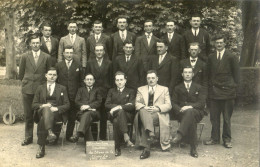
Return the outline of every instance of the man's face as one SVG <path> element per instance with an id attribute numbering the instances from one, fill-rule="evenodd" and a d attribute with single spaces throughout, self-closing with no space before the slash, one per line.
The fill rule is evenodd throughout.
<path id="1" fill-rule="evenodd" d="M 123 49 L 125 53 L 125 55 L 132 55 L 132 53 L 134 49 L 133 45 L 131 44 L 125 44 L 125 47 L 124 45 Z"/>
<path id="2" fill-rule="evenodd" d="M 165 52 L 166 54 L 166 52 L 168 48 L 169 47 L 164 44 L 165 43 L 159 42 L 157 42 L 157 52 L 159 55 L 163 55 Z"/>
<path id="3" fill-rule="evenodd" d="M 102 23 L 98 24 L 94 24 L 93 26 L 93 30 L 95 34 L 100 34 L 102 31 L 103 30 Z"/>
<path id="4" fill-rule="evenodd" d="M 63 53 L 64 57 L 66 60 L 71 61 L 73 58 L 74 53 L 73 49 L 65 49 Z"/>
<path id="5" fill-rule="evenodd" d="M 153 23 L 151 22 L 148 22 L 144 23 L 144 31 L 148 33 L 151 33 L 153 30 Z"/>
<path id="6" fill-rule="evenodd" d="M 84 84 L 85 83 L 87 87 L 90 87 L 94 85 L 95 81 L 94 77 L 91 75 L 87 75 L 84 80 Z"/>
<path id="7" fill-rule="evenodd" d="M 34 38 L 36 39 L 31 39 L 30 46 L 32 50 L 36 52 L 39 51 L 41 45 L 40 38 Z"/>
<path id="8" fill-rule="evenodd" d="M 147 75 L 147 82 L 149 86 L 155 86 L 157 84 L 158 80 L 158 78 L 155 73 L 151 73 Z"/>
<path id="9" fill-rule="evenodd" d="M 182 75 L 185 82 L 186 81 L 191 81 L 194 74 L 192 68 L 184 68 L 183 71 Z"/>
<path id="10" fill-rule="evenodd" d="M 48 82 L 55 82 L 57 78 L 57 71 L 55 70 L 49 70 L 45 76 Z"/>
<path id="11" fill-rule="evenodd" d="M 215 46 L 218 51 L 222 51 L 225 47 L 226 43 L 225 45 L 224 39 L 219 39 L 215 41 Z"/>
<path id="12" fill-rule="evenodd" d="M 174 22 L 167 22 L 166 25 L 166 31 L 169 33 L 173 33 L 175 28 Z"/>
<path id="13" fill-rule="evenodd" d="M 119 30 L 124 31 L 126 28 L 128 24 L 127 23 L 126 19 L 122 18 L 120 18 L 119 20 L 118 18 L 117 26 Z"/>
<path id="14" fill-rule="evenodd" d="M 74 35 L 76 33 L 77 29 L 77 24 L 75 23 L 70 23 L 68 27 L 68 30 L 70 34 Z"/>
<path id="15" fill-rule="evenodd" d="M 191 45 L 189 49 L 190 56 L 193 58 L 199 57 L 198 56 L 199 52 L 200 54 L 200 49 L 198 45 Z"/>
<path id="16" fill-rule="evenodd" d="M 121 88 L 125 87 L 126 82 L 126 78 L 125 80 L 124 75 L 116 75 L 115 78 L 115 83 L 117 86 L 117 87 L 121 89 Z"/>
<path id="17" fill-rule="evenodd" d="M 52 30 L 51 31 L 51 27 L 44 26 L 42 32 L 43 36 L 47 38 L 49 38 L 51 34 Z"/>
<path id="18" fill-rule="evenodd" d="M 96 46 L 95 49 L 95 53 L 97 58 L 99 59 L 103 58 L 104 53 L 105 55 L 104 47 L 102 46 Z"/>
<path id="19" fill-rule="evenodd" d="M 192 17 L 190 21 L 190 23 L 193 29 L 194 28 L 199 28 L 201 23 L 201 18 L 199 17 Z"/>

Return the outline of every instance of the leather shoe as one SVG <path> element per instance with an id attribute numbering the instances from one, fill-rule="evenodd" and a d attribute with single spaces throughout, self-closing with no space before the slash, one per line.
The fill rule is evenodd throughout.
<path id="1" fill-rule="evenodd" d="M 20 144 L 23 146 L 24 146 L 28 145 L 32 143 L 32 139 L 26 139 Z"/>
<path id="2" fill-rule="evenodd" d="M 212 145 L 219 144 L 219 142 L 212 139 L 209 140 L 204 142 L 206 143 L 203 144 L 208 145 Z"/>
<path id="3" fill-rule="evenodd" d="M 183 136 L 179 133 L 177 133 L 177 134 L 174 138 L 172 142 L 175 144 L 179 143 L 181 141 L 182 137 Z"/>
<path id="4" fill-rule="evenodd" d="M 120 156 L 121 154 L 121 149 L 120 148 L 116 148 L 115 151 L 115 156 Z"/>
<path id="5" fill-rule="evenodd" d="M 150 155 L 150 151 L 144 150 L 143 151 L 141 155 L 140 154 L 140 159 L 145 159 L 149 157 Z"/>
<path id="6" fill-rule="evenodd" d="M 224 147 L 227 148 L 232 148 L 232 143 L 230 142 L 224 142 Z"/>
<path id="7" fill-rule="evenodd" d="M 134 144 L 129 140 L 126 142 L 127 146 L 128 147 L 134 147 Z"/>
<path id="8" fill-rule="evenodd" d="M 190 155 L 195 158 L 198 158 L 198 154 L 196 148 L 195 146 L 195 148 L 191 148 Z"/>
<path id="9" fill-rule="evenodd" d="M 73 136 L 69 138 L 68 137 L 67 141 L 74 143 L 78 142 L 79 137 L 77 136 Z"/>
<path id="10" fill-rule="evenodd" d="M 53 143 L 56 139 L 57 138 L 55 134 L 50 130 L 49 130 L 48 134 L 49 133 L 47 137 L 47 140 L 51 143 Z"/>
<path id="11" fill-rule="evenodd" d="M 45 146 L 43 145 L 39 145 L 39 148 L 36 155 L 36 158 L 40 158 L 44 157 L 45 153 Z"/>
<path id="12" fill-rule="evenodd" d="M 147 138 L 147 140 L 149 143 L 153 143 L 155 140 L 155 136 L 149 136 L 149 138 Z"/>

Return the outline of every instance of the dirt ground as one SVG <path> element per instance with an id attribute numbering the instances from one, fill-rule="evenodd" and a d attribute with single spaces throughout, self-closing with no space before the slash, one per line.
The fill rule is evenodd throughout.
<path id="1" fill-rule="evenodd" d="M 33 144 L 26 146 L 21 146 L 21 142 L 24 134 L 24 123 L 17 123 L 11 126 L 0 124 L 0 141 L 1 145 L 0 150 L 0 167 L 33 167 L 37 166 L 42 167 L 68 167 L 66 166 L 75 167 L 79 166 L 94 167 L 122 167 L 126 166 L 133 167 L 160 167 L 172 166 L 177 167 L 220 167 L 224 166 L 229 167 L 255 167 L 259 166 L 259 111 L 256 106 L 249 106 L 249 107 L 237 109 L 233 114 L 232 119 L 232 135 L 233 149 L 226 149 L 221 145 L 207 146 L 202 144 L 202 140 L 207 140 L 210 135 L 211 126 L 209 116 L 204 117 L 203 121 L 205 125 L 198 148 L 199 158 L 194 158 L 189 155 L 189 146 L 180 149 L 178 146 L 172 146 L 171 152 L 161 152 L 159 147 L 152 149 L 150 159 L 140 160 L 139 157 L 141 150 L 135 149 L 130 149 L 126 148 L 122 149 L 122 155 L 114 160 L 102 160 L 88 161 L 84 152 L 84 143 L 81 139 L 77 145 L 71 143 L 65 142 L 65 146 L 62 148 L 60 144 L 61 142 L 61 138 L 57 146 L 46 146 L 46 154 L 44 158 L 40 159 L 36 159 L 35 156 L 37 151 L 36 136 L 36 130 L 34 133 L 35 135 Z M 177 123 L 176 124 L 173 130 L 176 131 Z"/>

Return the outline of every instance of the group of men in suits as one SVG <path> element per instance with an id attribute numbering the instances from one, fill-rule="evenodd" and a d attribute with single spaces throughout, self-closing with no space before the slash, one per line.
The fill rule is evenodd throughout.
<path id="1" fill-rule="evenodd" d="M 71 142 L 77 142 L 80 136 L 86 140 L 93 140 L 91 129 L 91 122 L 100 120 L 100 139 L 105 141 L 107 119 L 111 120 L 114 126 L 115 148 L 117 156 L 121 155 L 120 145 L 122 140 L 129 146 L 133 146 L 128 134 L 127 123 L 134 123 L 136 131 L 135 144 L 144 148 L 140 158 L 144 159 L 150 157 L 150 145 L 154 140 L 154 126 L 160 126 L 160 142 L 162 150 L 169 150 L 171 141 L 169 119 L 176 119 L 181 123 L 173 142 L 187 141 L 191 146 L 191 156 L 198 157 L 196 132 L 197 123 L 203 118 L 206 98 L 208 98 L 212 126 L 211 139 L 204 144 L 211 145 L 220 143 L 220 116 L 223 112 L 224 121 L 222 138 L 226 148 L 231 148 L 231 124 L 230 120 L 232 115 L 237 84 L 239 83 L 239 68 L 237 58 L 225 49 L 225 38 L 219 35 L 214 39 L 216 51 L 209 56 L 210 46 L 208 33 L 200 27 L 201 17 L 193 14 L 190 21 L 192 28 L 181 36 L 175 32 L 175 24 L 173 20 L 168 20 L 165 26 L 167 33 L 160 39 L 153 35 L 153 20 L 144 21 L 144 35 L 136 38 L 135 34 L 127 30 L 127 18 L 123 16 L 118 17 L 117 22 L 118 31 L 109 37 L 102 33 L 103 27 L 102 22 L 96 20 L 93 25 L 93 33 L 88 37 L 86 43 L 84 38 L 77 35 L 77 23 L 69 22 L 68 28 L 69 34 L 59 41 L 51 36 L 51 28 L 49 24 L 42 24 L 42 30 L 43 38 L 33 34 L 30 40 L 31 51 L 22 55 L 20 63 L 19 77 L 22 81 L 22 91 L 25 119 L 25 139 L 21 145 L 27 145 L 33 142 L 33 120 L 39 124 L 37 132 L 39 148 L 36 157 L 40 158 L 44 156 L 45 151 L 46 139 L 51 143 L 57 142 L 59 127 L 54 126 L 53 122 L 67 122 L 66 139 Z M 73 135 L 75 120 L 80 122 L 77 134 Z"/>

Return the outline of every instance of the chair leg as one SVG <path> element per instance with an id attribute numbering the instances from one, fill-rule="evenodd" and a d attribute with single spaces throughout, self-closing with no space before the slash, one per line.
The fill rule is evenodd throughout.
<path id="1" fill-rule="evenodd" d="M 100 135 L 99 137 L 100 131 L 100 120 L 97 124 L 97 141 L 101 140 L 100 139 Z"/>

